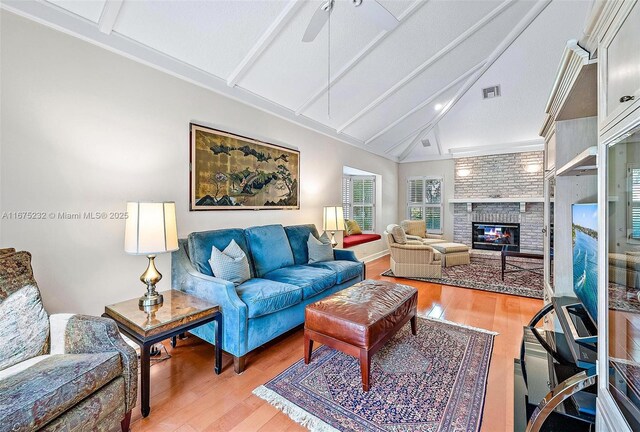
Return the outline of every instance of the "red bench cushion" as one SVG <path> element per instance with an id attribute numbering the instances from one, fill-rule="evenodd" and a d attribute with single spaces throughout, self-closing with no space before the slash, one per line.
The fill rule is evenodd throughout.
<path id="1" fill-rule="evenodd" d="M 360 234 L 356 235 L 351 235 L 343 238 L 343 247 L 346 248 L 352 247 L 361 244 L 374 241 L 381 239 L 381 235 L 377 234 Z"/>

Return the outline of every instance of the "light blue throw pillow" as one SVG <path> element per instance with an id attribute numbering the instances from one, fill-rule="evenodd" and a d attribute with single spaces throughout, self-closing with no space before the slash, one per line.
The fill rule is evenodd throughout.
<path id="1" fill-rule="evenodd" d="M 327 261 L 332 261 L 334 258 L 333 249 L 328 238 L 325 233 L 321 236 L 319 240 L 314 237 L 313 234 L 309 234 L 309 237 L 307 243 L 308 247 L 309 263 L 313 263 Z"/>
<path id="2" fill-rule="evenodd" d="M 232 282 L 236 287 L 250 278 L 250 269 L 247 257 L 243 250 L 239 247 L 235 240 L 231 240 L 228 246 L 222 252 L 215 247 L 212 247 L 211 257 L 209 261 L 213 274 L 217 277 Z"/>

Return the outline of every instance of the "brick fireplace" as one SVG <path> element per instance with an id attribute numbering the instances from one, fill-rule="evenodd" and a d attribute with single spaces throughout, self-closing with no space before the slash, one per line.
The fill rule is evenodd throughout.
<path id="1" fill-rule="evenodd" d="M 519 250 L 524 251 L 543 251 L 543 203 L 540 202 L 543 195 L 543 152 L 528 152 L 461 158 L 455 160 L 455 186 L 454 199 L 466 201 L 453 204 L 454 228 L 454 241 L 472 246 L 478 233 L 474 233 L 473 224 L 517 226 L 519 231 Z M 501 246 L 493 248 L 487 247 L 482 249 L 500 250 Z"/>

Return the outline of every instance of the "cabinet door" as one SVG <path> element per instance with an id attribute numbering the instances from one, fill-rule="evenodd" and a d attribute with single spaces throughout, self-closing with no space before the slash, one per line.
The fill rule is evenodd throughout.
<path id="1" fill-rule="evenodd" d="M 599 49 L 599 65 L 601 77 L 600 100 L 600 131 L 606 131 L 640 107 L 640 2 L 634 0 L 623 3 L 608 31 L 600 42 Z"/>

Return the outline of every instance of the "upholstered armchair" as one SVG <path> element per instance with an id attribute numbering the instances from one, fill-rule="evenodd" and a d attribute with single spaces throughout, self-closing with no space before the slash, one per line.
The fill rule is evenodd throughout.
<path id="1" fill-rule="evenodd" d="M 131 411 L 136 402 L 137 386 L 137 356 L 135 350 L 124 342 L 115 323 L 109 319 L 69 314 L 48 315 L 44 309 L 31 266 L 31 255 L 27 252 L 16 252 L 12 249 L 0 249 L 0 365 L 0 431 L 63 431 L 67 432 L 129 430 Z"/>
<path id="2" fill-rule="evenodd" d="M 418 240 L 425 244 L 429 245 L 434 244 L 446 242 L 446 241 L 442 235 L 429 234 L 426 229 L 426 224 L 424 220 L 404 220 L 399 224 L 404 230 L 408 240 Z"/>
<path id="3" fill-rule="evenodd" d="M 403 242 L 397 242 L 392 233 L 385 231 L 383 235 L 389 245 L 391 269 L 395 276 L 402 277 L 425 277 L 440 278 L 442 270 L 441 254 L 430 246 L 421 242 L 422 241 L 408 239 Z"/>

